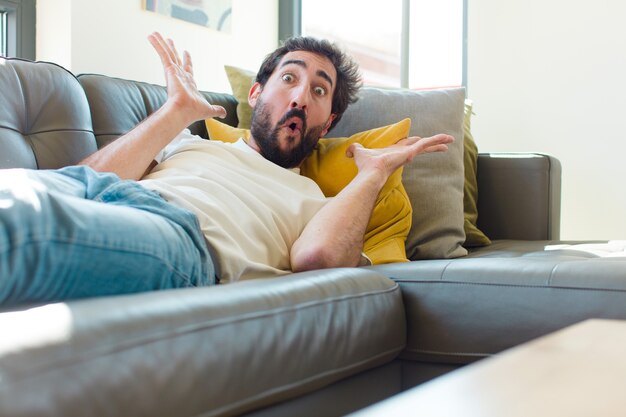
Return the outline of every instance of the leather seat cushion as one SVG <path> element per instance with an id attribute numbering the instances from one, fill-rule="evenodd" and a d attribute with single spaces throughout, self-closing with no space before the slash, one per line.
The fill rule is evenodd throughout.
<path id="1" fill-rule="evenodd" d="M 406 309 L 408 332 L 407 348 L 401 356 L 407 359 L 445 363 L 467 363 L 493 354 L 587 318 L 623 319 L 626 315 L 626 258 L 623 246 L 597 242 L 584 244 L 580 242 L 520 241 L 496 241 L 492 246 L 480 249 L 461 259 L 422 261 L 373 267 L 377 271 L 389 276 L 400 284 Z"/>

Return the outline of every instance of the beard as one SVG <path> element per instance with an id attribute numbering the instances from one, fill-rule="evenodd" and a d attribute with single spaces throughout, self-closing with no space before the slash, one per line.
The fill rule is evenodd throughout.
<path id="1" fill-rule="evenodd" d="M 266 104 L 259 98 L 252 114 L 251 127 L 251 134 L 259 148 L 261 155 L 270 161 L 284 168 L 291 168 L 298 167 L 306 157 L 310 155 L 317 144 L 325 125 L 315 126 L 307 130 L 306 115 L 303 110 L 294 108 L 287 112 L 278 122 L 274 127 L 272 127 L 270 110 Z M 302 120 L 302 127 L 298 135 L 287 135 L 286 142 L 294 145 L 288 150 L 281 149 L 280 145 L 279 134 L 287 120 L 296 116 Z M 297 139 L 299 135 L 300 139 L 298 143 Z"/>

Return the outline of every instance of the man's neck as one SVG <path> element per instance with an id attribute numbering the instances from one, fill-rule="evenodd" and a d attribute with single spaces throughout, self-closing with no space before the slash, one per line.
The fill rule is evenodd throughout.
<path id="1" fill-rule="evenodd" d="M 249 138 L 246 142 L 247 144 L 247 145 L 255 151 L 260 154 L 261 153 L 260 148 L 255 140 L 251 134 Z"/>
<path id="2" fill-rule="evenodd" d="M 250 147 L 250 148 L 261 155 L 262 155 L 261 152 L 260 148 L 257 143 L 254 139 L 252 135 L 250 135 L 248 139 L 243 141 Z M 290 168 L 285 168 L 291 170 L 295 169 L 299 172 L 301 166 L 304 161 L 302 161 L 298 166 Z"/>

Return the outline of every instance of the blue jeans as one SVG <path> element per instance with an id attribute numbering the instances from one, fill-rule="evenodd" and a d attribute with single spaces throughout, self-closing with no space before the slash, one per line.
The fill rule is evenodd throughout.
<path id="1" fill-rule="evenodd" d="M 195 214 L 170 204 L 157 194 L 132 181 L 121 181 L 116 175 L 98 173 L 86 167 L 76 166 L 54 171 L 0 170 L 0 307 L 29 302 L 47 302 L 86 297 L 132 293 L 162 289 L 210 285 L 215 282 L 215 271 Z"/>

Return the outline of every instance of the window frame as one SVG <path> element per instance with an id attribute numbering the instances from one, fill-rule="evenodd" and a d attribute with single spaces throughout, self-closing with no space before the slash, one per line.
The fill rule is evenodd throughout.
<path id="1" fill-rule="evenodd" d="M 6 34 L 5 45 L 6 43 L 6 57 L 17 57 L 31 60 L 35 60 L 35 45 L 36 41 L 35 34 L 35 21 L 36 17 L 35 8 L 36 0 L 0 0 L 0 10 L 5 12 Z"/>
<path id="2" fill-rule="evenodd" d="M 8 21 L 7 23 L 8 12 L 0 7 L 0 56 L 8 56 L 8 32 L 7 34 L 8 28 Z"/>
<path id="3" fill-rule="evenodd" d="M 279 0 L 279 43 L 291 36 L 298 36 L 302 34 L 302 0 Z M 410 46 L 409 42 L 410 20 L 410 0 L 402 0 L 402 11 L 401 50 L 401 69 L 400 84 L 402 88 L 408 88 L 409 82 L 409 60 Z M 462 86 L 467 87 L 467 40 L 468 4 L 468 0 L 463 0 L 463 27 L 462 31 L 463 35 L 462 44 Z"/>

